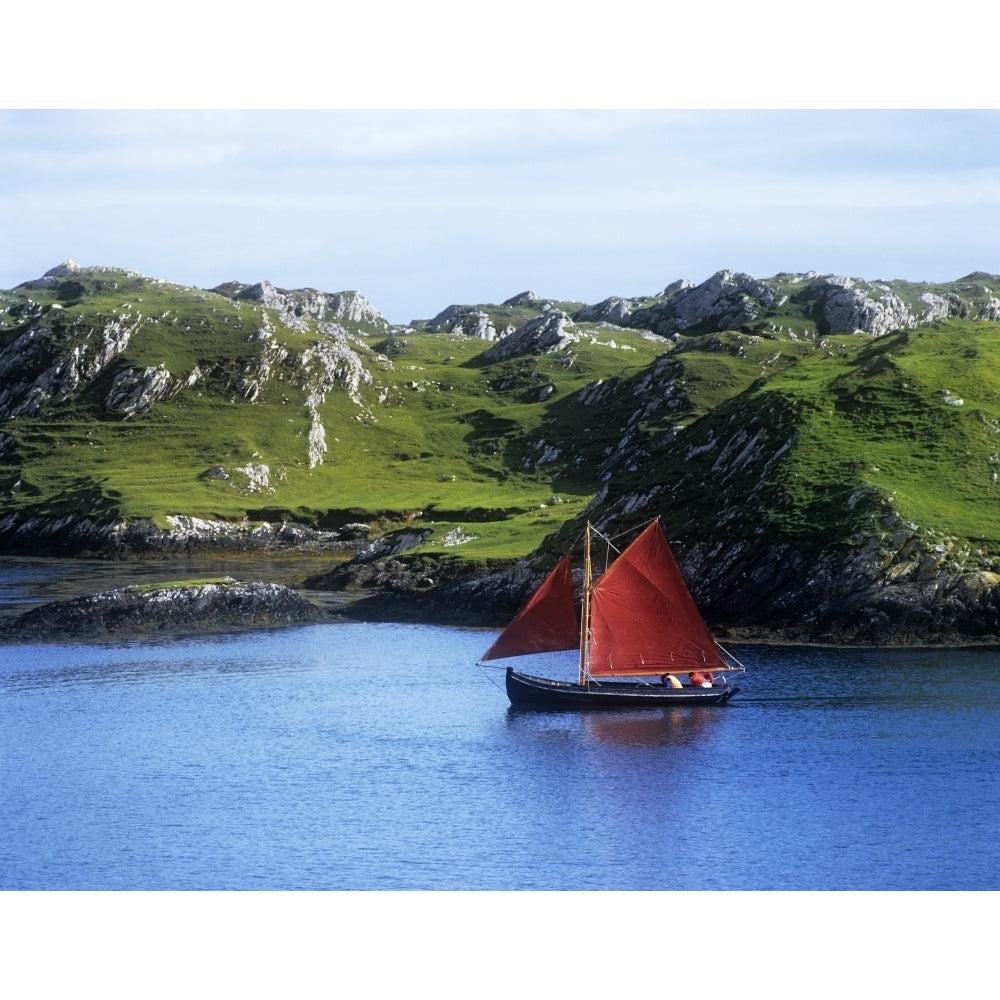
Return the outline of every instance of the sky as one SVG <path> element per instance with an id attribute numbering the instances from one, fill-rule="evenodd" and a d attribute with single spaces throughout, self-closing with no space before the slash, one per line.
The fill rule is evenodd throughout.
<path id="1" fill-rule="evenodd" d="M 977 269 L 1000 274 L 1000 113 L 988 111 L 443 111 L 370 109 L 353 111 L 0 110 L 0 287 L 11 288 L 70 258 L 82 265 L 122 266 L 175 282 L 207 288 L 229 280 L 326 291 L 358 290 L 394 323 L 431 317 L 452 303 L 497 303 L 529 288 L 543 297 L 586 302 L 656 293 L 679 277 L 698 282 L 724 267 L 766 277 L 782 271 L 818 271 L 870 278 L 949 281 Z"/>
<path id="2" fill-rule="evenodd" d="M 624 0 L 613 24 L 548 19 L 546 4 L 513 2 L 478 35 L 467 6 L 433 1 L 419 9 L 377 3 L 334 23 L 275 18 L 216 21 L 181 0 L 174 16 L 146 29 L 138 46 L 132 33 L 79 61 L 85 10 L 68 6 L 47 40 L 43 66 L 34 47 L 25 50 L 23 72 L 8 72 L 0 94 L 0 289 L 35 278 L 60 262 L 125 267 L 177 283 L 209 288 L 229 280 L 362 293 L 394 324 L 432 317 L 451 304 L 497 303 L 528 289 L 546 298 L 587 302 L 657 293 L 678 278 L 701 282 L 722 268 L 760 276 L 811 270 L 874 279 L 951 280 L 977 269 L 1000 274 L 1000 122 L 1000 95 L 987 66 L 914 17 L 910 36 L 900 37 L 899 20 L 879 22 L 878 7 L 847 0 L 817 35 L 796 15 L 793 35 L 782 35 L 760 7 L 735 7 L 714 22 L 695 12 L 654 13 Z M 892 30 L 895 45 L 858 45 L 860 15 L 872 36 Z M 766 45 L 748 56 L 748 35 L 762 23 Z M 433 13 L 448 14 L 449 32 L 438 32 Z M 950 90 L 930 75 L 931 66 L 945 69 Z M 978 10 L 985 32 L 998 15 Z M 197 74 L 211 53 L 214 77 Z M 962 66 L 982 70 L 963 86 Z M 886 54 L 899 49 L 910 56 L 892 64 Z M 231 59 L 219 58 L 221 36 Z"/>

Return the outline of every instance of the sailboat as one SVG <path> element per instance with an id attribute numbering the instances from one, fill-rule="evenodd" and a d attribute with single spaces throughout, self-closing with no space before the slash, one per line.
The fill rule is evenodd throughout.
<path id="1" fill-rule="evenodd" d="M 506 628 L 482 656 L 479 662 L 579 648 L 579 672 L 576 682 L 534 676 L 506 668 L 505 685 L 512 707 L 570 709 L 724 704 L 738 691 L 727 675 L 744 671 L 744 667 L 715 641 L 698 610 L 670 550 L 657 517 L 598 575 L 594 575 L 591 551 L 591 535 L 598 534 L 613 549 L 611 541 L 588 522 L 586 529 L 582 613 L 578 619 L 574 598 L 570 553 L 565 554 Z"/>

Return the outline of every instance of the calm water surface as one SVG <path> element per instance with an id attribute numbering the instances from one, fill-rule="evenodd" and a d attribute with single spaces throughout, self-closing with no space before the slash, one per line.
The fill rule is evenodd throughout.
<path id="1" fill-rule="evenodd" d="M 748 667 L 739 695 L 726 707 L 579 714 L 517 713 L 508 708 L 500 669 L 474 666 L 494 633 L 407 625 L 332 624 L 246 634 L 130 644 L 0 646 L 0 889 L 1000 889 L 1000 675 L 997 651 L 845 651 L 752 647 L 735 650 Z M 7 574 L 8 597 L 21 592 Z"/>

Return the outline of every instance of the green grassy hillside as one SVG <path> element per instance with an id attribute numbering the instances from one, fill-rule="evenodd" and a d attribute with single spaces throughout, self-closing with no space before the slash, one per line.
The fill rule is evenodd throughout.
<path id="1" fill-rule="evenodd" d="M 183 514 L 210 519 L 286 520 L 321 526 L 364 518 L 386 527 L 417 521 L 433 526 L 437 538 L 458 524 L 475 523 L 479 538 L 462 549 L 476 558 L 519 555 L 534 548 L 566 515 L 580 510 L 591 495 L 588 480 L 560 477 L 559 471 L 522 465 L 524 442 L 545 418 L 547 406 L 538 401 L 541 389 L 554 402 L 596 380 L 643 367 L 666 347 L 629 332 L 615 334 L 629 349 L 603 346 L 613 338 L 594 327 L 572 352 L 483 368 L 474 360 L 489 344 L 449 333 L 387 334 L 344 322 L 348 345 L 372 379 L 354 392 L 336 383 L 317 408 L 328 448 L 321 464 L 309 466 L 308 439 L 312 418 L 306 402 L 316 383 L 303 368 L 302 355 L 331 339 L 312 321 L 304 331 L 283 326 L 276 312 L 211 294 L 112 271 L 61 283 L 57 288 L 6 295 L 0 349 L 30 327 L 50 335 L 62 356 L 96 340 L 104 323 L 141 323 L 127 346 L 98 376 L 64 398 L 52 399 L 38 413 L 6 419 L 2 429 L 13 441 L 0 458 L 0 489 L 5 510 L 57 517 L 76 510 L 123 518 L 150 518 L 165 527 L 167 515 Z M 120 371 L 164 366 L 179 383 L 174 395 L 125 420 L 106 411 L 105 398 Z M 278 357 L 252 402 L 237 390 L 241 378 L 258 373 L 265 350 Z M 236 469 L 267 465 L 268 487 L 252 491 Z M 205 475 L 216 466 L 227 470 L 228 480 Z M 257 339 L 262 326 L 273 331 L 273 342 Z"/>
<path id="2" fill-rule="evenodd" d="M 752 565 L 780 545 L 791 544 L 802 554 L 837 546 L 860 548 L 872 536 L 884 536 L 887 561 L 911 536 L 944 546 L 970 570 L 996 570 L 1000 554 L 1000 499 L 994 473 L 1000 473 L 1000 328 L 994 323 L 953 320 L 876 339 L 860 335 L 820 338 L 814 342 L 770 340 L 748 344 L 745 335 L 699 337 L 671 350 L 645 372 L 619 384 L 614 397 L 625 411 L 647 397 L 656 371 L 670 372 L 671 384 L 685 386 L 679 405 L 676 392 L 644 404 L 631 428 L 619 433 L 619 448 L 604 454 L 598 497 L 585 516 L 614 526 L 660 515 L 669 533 L 684 549 L 697 543 L 714 552 L 741 545 L 740 565 Z M 569 546 L 581 531 L 576 521 L 549 542 L 550 554 Z M 575 412 L 582 421 L 586 408 L 579 404 Z"/>
<path id="3" fill-rule="evenodd" d="M 458 525 L 478 538 L 448 552 L 474 560 L 521 557 L 567 523 L 589 516 L 661 513 L 674 537 L 796 538 L 809 545 L 853 537 L 863 517 L 885 510 L 935 536 L 957 536 L 990 552 L 1000 552 L 1000 510 L 993 474 L 1000 470 L 1000 324 L 957 317 L 876 338 L 864 333 L 826 334 L 802 276 L 776 278 L 780 305 L 742 329 L 710 331 L 707 319 L 687 335 L 662 338 L 641 329 L 578 321 L 565 327 L 573 339 L 557 350 L 484 362 L 488 342 L 424 323 L 406 329 L 305 317 L 289 326 L 278 309 L 115 270 L 84 269 L 38 288 L 35 283 L 0 295 L 0 391 L 22 400 L 31 386 L 65 379 L 39 409 L 8 414 L 0 428 L 0 494 L 5 515 L 58 517 L 78 511 L 118 519 L 150 518 L 163 527 L 175 513 L 209 519 L 295 522 L 324 528 L 363 519 L 383 530 L 414 523 L 432 529 L 425 551 L 439 551 L 446 533 Z M 108 408 L 116 378 L 161 368 L 173 379 L 167 396 L 128 416 Z M 553 310 L 573 311 L 577 304 L 539 303 L 476 307 L 502 332 Z M 123 327 L 132 330 L 127 346 L 94 373 L 98 346 Z M 72 386 L 63 375 L 75 363 L 81 374 Z M 318 461 L 313 448 L 318 432 L 325 448 Z"/>

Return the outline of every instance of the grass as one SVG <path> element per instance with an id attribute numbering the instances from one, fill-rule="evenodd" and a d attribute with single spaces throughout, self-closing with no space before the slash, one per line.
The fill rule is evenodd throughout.
<path id="1" fill-rule="evenodd" d="M 161 590 L 176 589 L 190 587 L 217 586 L 226 586 L 234 584 L 238 581 L 228 577 L 215 577 L 187 578 L 170 581 L 161 581 L 132 585 L 126 588 L 135 593 L 150 593 Z"/>
<path id="2" fill-rule="evenodd" d="M 934 531 L 1000 542 L 1000 494 L 990 475 L 1000 462 L 1000 385 L 995 362 L 1000 345 L 995 324 L 952 322 L 936 328 L 893 335 L 832 358 L 814 357 L 768 383 L 770 389 L 782 392 L 799 405 L 802 415 L 800 435 L 784 476 L 795 509 L 802 510 L 819 496 L 847 495 L 866 486 L 888 500 L 899 516 Z M 948 398 L 962 399 L 962 406 L 949 405 Z"/>
<path id="3" fill-rule="evenodd" d="M 630 352 L 607 346 L 612 338 L 600 330 L 588 331 L 571 361 L 545 356 L 488 371 L 471 362 L 488 344 L 458 335 L 419 333 L 394 340 L 391 366 L 377 360 L 386 336 L 356 329 L 355 344 L 376 382 L 360 389 L 360 406 L 342 388 L 329 392 L 319 409 L 328 448 L 323 463 L 310 468 L 308 386 L 293 359 L 322 338 L 320 331 L 287 331 L 272 313 L 270 323 L 291 361 L 277 366 L 252 405 L 232 392 L 234 383 L 259 356 L 261 344 L 253 338 L 264 322 L 259 308 L 208 293 L 112 274 L 85 282 L 84 294 L 64 296 L 65 307 L 49 324 L 58 339 L 86 343 L 109 317 L 135 323 L 137 312 L 146 317 L 127 348 L 87 391 L 34 417 L 20 418 L 12 428 L 18 447 L 4 479 L 22 482 L 8 505 L 51 515 L 75 510 L 126 518 L 148 517 L 164 528 L 169 514 L 231 519 L 261 516 L 318 523 L 332 511 L 358 511 L 384 528 L 417 522 L 431 529 L 430 550 L 456 525 L 480 536 L 460 549 L 471 558 L 504 558 L 529 552 L 564 517 L 579 511 L 590 498 L 588 484 L 561 483 L 559 503 L 552 502 L 554 473 L 519 466 L 526 438 L 546 420 L 536 395 L 541 385 L 562 399 L 596 378 L 617 374 L 623 355 L 638 369 L 663 349 L 629 333 Z M 117 371 L 163 365 L 181 382 L 197 369 L 203 378 L 153 409 L 124 421 L 105 412 L 102 402 Z M 252 464 L 269 466 L 268 490 L 250 494 L 235 470 Z M 229 471 L 227 481 L 205 477 L 217 465 Z M 505 323 L 524 318 L 509 307 L 497 317 Z M 39 292 L 35 300 L 56 299 L 57 293 Z"/>
<path id="4" fill-rule="evenodd" d="M 16 446 L 0 458 L 0 482 L 5 508 L 54 516 L 81 510 L 104 517 L 149 518 L 164 527 L 169 514 L 228 519 L 284 519 L 319 525 L 339 519 L 370 520 L 379 531 L 416 523 L 432 533 L 423 550 L 483 561 L 529 554 L 606 489 L 608 506 L 637 491 L 649 492 L 674 528 L 693 537 L 724 531 L 755 539 L 762 529 L 804 539 L 849 538 L 861 513 L 887 509 L 936 533 L 958 535 L 1000 547 L 1000 497 L 991 477 L 1000 464 L 1000 326 L 956 320 L 875 340 L 865 336 L 822 336 L 796 297 L 800 286 L 789 278 L 785 305 L 751 329 L 691 336 L 676 345 L 631 331 L 576 323 L 576 342 L 561 351 L 482 365 L 486 342 L 425 328 L 394 335 L 351 327 L 352 345 L 373 379 L 354 397 L 341 385 L 328 392 L 319 408 L 327 449 L 322 464 L 309 466 L 310 381 L 297 359 L 325 336 L 321 330 L 292 331 L 257 305 L 116 272 L 89 272 L 54 289 L 30 292 L 38 307 L 63 306 L 34 320 L 66 345 L 94 345 L 108 319 L 140 324 L 128 347 L 88 389 L 35 415 L 6 422 Z M 196 371 L 201 377 L 146 413 L 125 420 L 104 410 L 106 392 L 118 371 L 163 365 L 183 384 Z M 262 361 L 269 350 L 269 375 L 253 403 L 236 391 L 237 382 Z M 499 330 L 538 315 L 531 307 L 485 307 Z M 253 464 L 270 468 L 268 489 L 252 493 L 238 470 Z M 0 347 L 23 327 L 24 315 L 0 311 Z M 478 538 L 453 549 L 443 542 L 455 526 Z M 228 480 L 206 477 L 214 466 L 227 469 Z M 275 332 L 273 342 L 255 336 L 266 325 Z M 6 295 L 0 307 L 24 298 Z"/>

